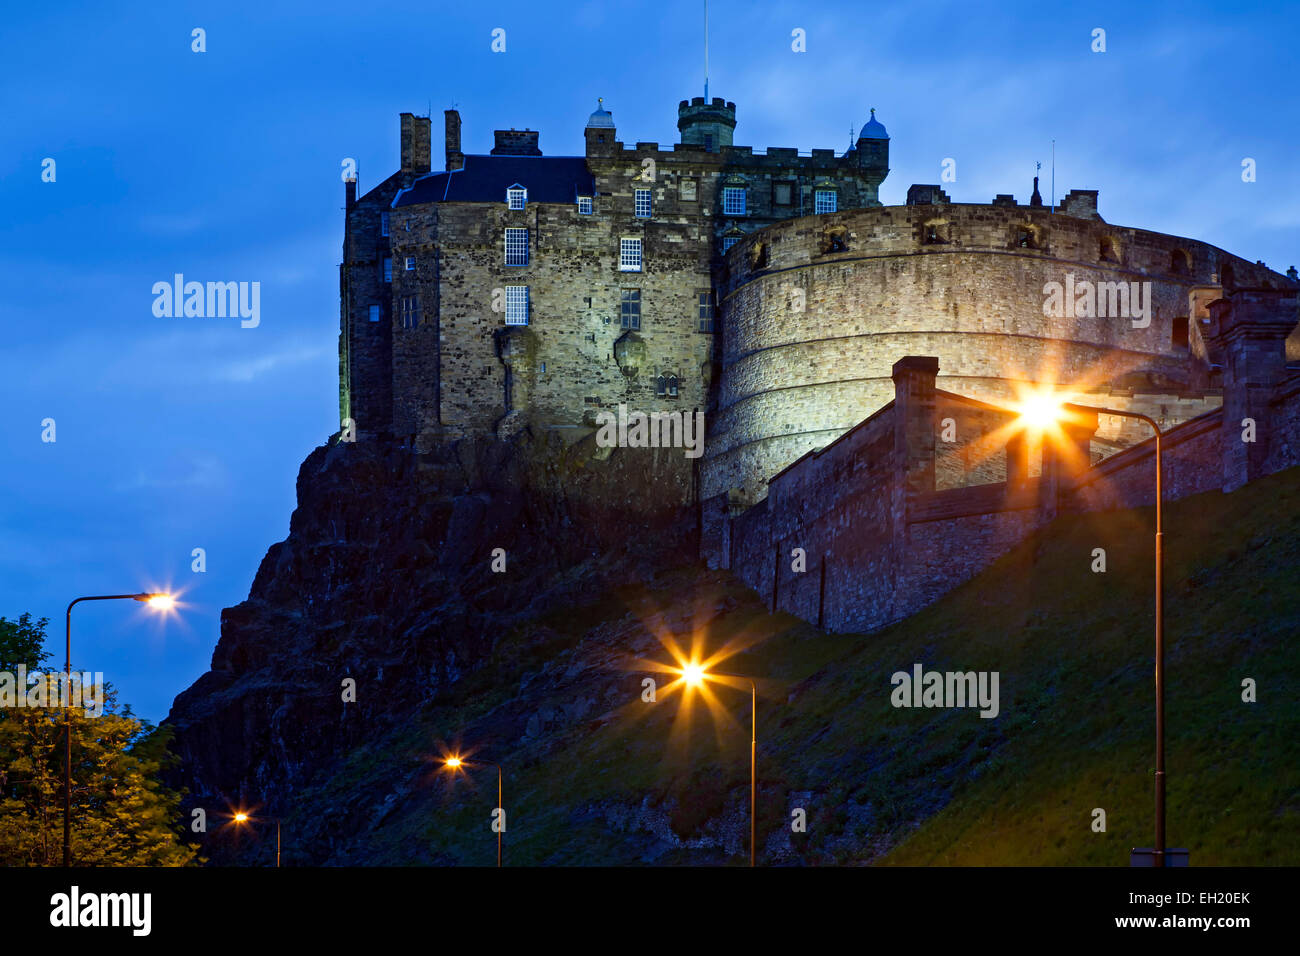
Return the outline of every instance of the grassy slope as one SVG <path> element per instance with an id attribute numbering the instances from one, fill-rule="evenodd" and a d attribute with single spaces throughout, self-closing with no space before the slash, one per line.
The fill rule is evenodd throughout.
<path id="1" fill-rule="evenodd" d="M 758 642 L 719 669 L 760 676 L 760 840 L 767 862 L 995 865 L 1125 865 L 1130 846 L 1151 844 L 1154 758 L 1152 554 L 1149 510 L 1065 517 L 929 610 L 875 635 L 826 635 L 786 615 L 768 616 L 756 598 L 728 576 L 686 568 L 501 640 L 493 665 L 460 683 L 454 696 L 434 701 L 403 734 L 351 755 L 345 769 L 302 800 L 302 806 L 339 805 L 358 784 L 381 773 L 405 793 L 355 856 L 377 863 L 494 863 L 495 843 L 485 824 L 495 796 L 494 773 L 481 771 L 451 788 L 429 769 L 433 741 L 489 740 L 507 770 L 508 862 L 515 864 L 745 863 L 749 692 L 719 691 L 730 716 L 716 726 L 703 712 L 681 721 L 681 697 L 646 705 L 638 699 L 644 670 L 618 669 L 617 658 L 661 626 L 681 633 L 699 619 L 711 649 L 734 637 Z M 1192 849 L 1192 865 L 1300 864 L 1300 651 L 1293 640 L 1300 617 L 1300 468 L 1226 495 L 1211 492 L 1167 508 L 1169 841 Z M 1002 713 L 991 721 L 970 710 L 892 708 L 889 675 L 916 662 L 937 670 L 998 670 Z M 585 695 L 598 702 L 587 718 L 540 739 L 523 742 L 503 712 L 523 698 L 538 707 L 549 692 L 563 702 Z M 808 833 L 790 836 L 786 821 L 795 806 L 808 810 Z M 1258 682 L 1258 703 L 1240 701 L 1245 676 Z M 1094 807 L 1107 810 L 1107 833 L 1091 832 Z M 1107 549 L 1107 573 L 1089 570 L 1096 547 Z M 578 663 L 588 669 L 561 686 L 560 677 Z"/>

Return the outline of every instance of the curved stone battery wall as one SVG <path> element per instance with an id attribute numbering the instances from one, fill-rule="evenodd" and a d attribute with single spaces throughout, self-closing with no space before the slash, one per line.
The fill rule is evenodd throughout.
<path id="1" fill-rule="evenodd" d="M 1172 425 L 1218 406 L 1218 391 L 1190 300 L 1209 303 L 1221 284 L 1282 287 L 1287 278 L 1207 244 L 1032 207 L 956 204 L 884 207 L 805 217 L 773 225 L 736 244 L 728 254 L 729 279 L 721 291 L 721 377 L 702 475 L 703 497 L 738 487 L 749 501 L 763 497 L 767 479 L 808 451 L 826 444 L 893 398 L 890 368 L 903 355 L 939 356 L 939 388 L 994 402 L 1012 397 L 1017 382 L 1052 382 L 1105 395 L 1106 403 L 1126 407 L 1142 393 L 1159 397 L 1157 413 Z M 1053 281 L 1062 287 L 1059 304 L 1043 290 Z M 1087 315 L 1087 282 L 1100 297 Z M 1116 285 L 1123 282 L 1124 293 L 1138 292 L 1126 305 Z M 1074 310 L 1066 300 L 1067 289 L 1080 297 Z"/>

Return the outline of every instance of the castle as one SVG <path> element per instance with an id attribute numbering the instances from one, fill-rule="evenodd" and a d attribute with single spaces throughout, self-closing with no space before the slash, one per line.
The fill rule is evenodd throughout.
<path id="1" fill-rule="evenodd" d="M 956 203 L 938 185 L 912 185 L 903 206 L 882 206 L 877 191 L 889 172 L 889 135 L 874 114 L 847 151 L 735 146 L 736 104 L 697 97 L 678 105 L 679 144 L 624 143 L 603 103 L 586 120 L 584 156 L 544 157 L 537 130 L 498 130 L 489 156 L 463 153 L 459 112 L 445 112 L 445 171 L 431 171 L 430 118 L 401 114 L 401 169 L 362 196 L 348 180 L 341 286 L 340 412 L 361 441 L 387 436 L 418 452 L 430 452 L 449 439 L 511 435 L 526 427 L 580 441 L 594 433 L 598 415 L 623 405 L 645 412 L 706 412 L 708 434 L 693 485 L 710 563 L 734 567 L 754 545 L 746 577 L 756 588 L 781 575 L 770 548 L 810 518 L 813 497 L 830 509 L 853 474 L 883 476 L 907 499 L 949 491 L 966 495 L 964 506 L 924 504 L 931 518 L 1022 511 L 1049 517 L 1073 492 L 1047 451 L 1007 447 L 976 454 L 1000 421 L 998 407 L 1031 383 L 1058 387 L 1080 403 L 1145 413 L 1167 429 L 1204 423 L 1253 389 L 1278 401 L 1289 360 L 1300 359 L 1294 267 L 1286 276 L 1200 241 L 1109 224 L 1099 215 L 1097 190 L 1072 190 L 1057 207 L 1044 204 L 1036 183 L 1028 204 L 1001 194 L 988 203 Z M 1147 439 L 1138 422 L 1102 414 L 1080 445 L 1086 468 L 1104 467 Z M 909 507 L 896 501 L 890 520 L 875 515 L 881 538 L 905 552 Z M 906 611 L 905 601 L 886 614 L 832 616 L 840 626 L 872 626 Z M 936 447 L 934 431 L 948 421 L 964 433 Z M 998 538 L 997 548 L 1023 535 L 1031 521 Z M 873 551 L 852 568 L 867 571 L 879 556 Z"/>

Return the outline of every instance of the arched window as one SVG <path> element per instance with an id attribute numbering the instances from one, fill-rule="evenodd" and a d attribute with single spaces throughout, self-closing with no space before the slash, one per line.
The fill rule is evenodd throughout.
<path id="1" fill-rule="evenodd" d="M 830 254 L 848 251 L 847 231 L 841 227 L 824 230 L 821 245 L 823 254 Z"/>
<path id="2" fill-rule="evenodd" d="M 1103 261 L 1118 262 L 1118 249 L 1114 239 L 1108 236 L 1101 238 L 1099 242 L 1099 258 Z"/>
<path id="3" fill-rule="evenodd" d="M 1013 248 L 1038 249 L 1038 243 L 1036 231 L 1032 226 L 1026 225 L 1021 225 L 1016 227 L 1014 235 Z"/>
<path id="4" fill-rule="evenodd" d="M 1220 265 L 1219 275 L 1220 285 L 1225 289 L 1230 289 L 1235 287 L 1235 273 L 1233 267 L 1230 263 L 1224 263 Z"/>
<path id="5" fill-rule="evenodd" d="M 947 224 L 940 221 L 926 223 L 923 228 L 922 239 L 922 244 L 929 245 L 945 244 L 948 240 L 947 229 Z"/>
<path id="6" fill-rule="evenodd" d="M 1190 258 L 1187 252 L 1181 249 L 1175 249 L 1171 255 L 1171 270 L 1174 275 L 1186 275 L 1190 273 Z"/>

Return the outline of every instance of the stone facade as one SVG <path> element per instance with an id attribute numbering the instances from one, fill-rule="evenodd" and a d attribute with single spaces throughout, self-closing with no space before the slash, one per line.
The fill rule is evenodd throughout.
<path id="1" fill-rule="evenodd" d="M 1147 410 L 1168 426 L 1218 407 L 1222 385 L 1219 350 L 1202 335 L 1209 325 L 1208 303 L 1222 295 L 1224 271 L 1236 286 L 1293 287 L 1291 279 L 1204 243 L 1108 224 L 1095 215 L 1096 193 L 1075 191 L 1056 212 L 1033 206 L 932 203 L 847 211 L 777 223 L 731 248 L 721 292 L 720 387 L 702 474 L 705 498 L 733 488 L 751 503 L 766 494 L 766 479 L 811 449 L 823 447 L 893 395 L 890 367 L 900 354 L 939 355 L 944 389 L 972 397 L 1004 401 L 1027 383 L 1051 383 L 1122 409 Z M 1092 311 L 1112 310 L 1111 283 L 1150 283 L 1150 324 L 1141 329 L 1128 316 L 1051 314 L 1044 288 L 1050 282 L 1103 291 Z M 1117 419 L 1105 419 L 1098 439 L 1116 449 L 1132 444 L 1142 433 Z"/>
<path id="2" fill-rule="evenodd" d="M 1053 439 L 1037 441 L 1018 424 L 1015 411 L 935 388 L 942 367 L 934 357 L 909 356 L 892 365 L 893 400 L 822 448 L 809 452 L 769 478 L 767 497 L 747 509 L 733 489 L 702 501 L 703 554 L 712 567 L 729 567 L 774 606 L 833 630 L 873 630 L 910 615 L 968 579 L 1062 512 L 1147 506 L 1155 501 L 1154 437 L 1097 461 L 1095 447 L 1101 416 L 1083 398 Z M 1230 491 L 1247 481 L 1300 463 L 1300 369 L 1285 366 L 1286 341 L 1300 319 L 1300 293 L 1293 289 L 1231 289 L 1213 303 L 1207 343 L 1226 357 L 1222 406 L 1161 431 L 1165 500 L 1216 490 Z"/>
<path id="3" fill-rule="evenodd" d="M 777 221 L 811 213 L 819 201 L 840 209 L 876 206 L 879 185 L 888 171 L 888 137 L 874 119 L 854 148 L 837 157 L 834 150 L 754 149 L 732 144 L 735 104 L 698 98 L 679 104 L 680 143 L 665 149 L 654 143 L 623 144 L 609 112 L 599 108 L 586 124 L 583 163 L 590 186 L 539 200 L 532 169 L 513 165 L 530 196 L 511 209 L 504 187 L 480 194 L 463 186 L 492 166 L 461 151 L 461 120 L 454 109 L 445 115 L 447 173 L 428 173 L 428 119 L 402 114 L 403 170 L 360 198 L 349 197 L 343 273 L 343 332 L 340 343 L 341 417 L 354 419 L 360 438 L 391 434 L 425 451 L 444 439 L 483 434 L 505 435 L 521 427 L 568 430 L 575 440 L 591 432 L 597 413 L 625 404 L 632 410 L 693 412 L 711 407 L 715 390 L 715 289 L 724 247 Z M 490 158 L 543 158 L 537 131 L 499 130 Z M 505 229 L 527 230 L 527 265 L 505 265 Z M 527 287 L 528 325 L 506 323 L 508 287 Z M 641 268 L 631 272 L 623 262 L 623 242 L 640 239 Z M 552 174 L 549 167 L 537 163 L 536 181 Z"/>

